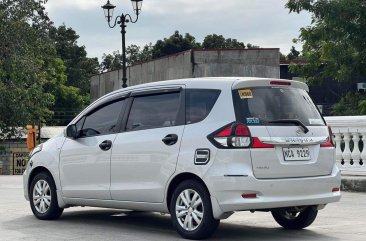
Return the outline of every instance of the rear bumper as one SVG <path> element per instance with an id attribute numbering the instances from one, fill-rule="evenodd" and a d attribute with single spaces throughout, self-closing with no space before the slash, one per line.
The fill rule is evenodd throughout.
<path id="1" fill-rule="evenodd" d="M 253 176 L 243 177 L 210 177 L 209 179 L 213 184 L 210 190 L 213 202 L 218 202 L 212 206 L 218 210 L 214 210 L 215 217 L 221 216 L 219 214 L 236 211 L 267 209 L 296 206 L 315 205 L 321 205 L 333 202 L 339 201 L 341 196 L 340 192 L 332 192 L 332 189 L 341 185 L 341 174 L 339 170 L 335 165 L 330 176 L 322 176 L 302 178 L 270 179 L 257 179 Z M 257 193 L 257 198 L 242 198 L 241 194 Z"/>

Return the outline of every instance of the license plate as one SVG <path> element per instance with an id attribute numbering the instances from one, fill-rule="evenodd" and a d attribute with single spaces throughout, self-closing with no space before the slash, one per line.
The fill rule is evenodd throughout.
<path id="1" fill-rule="evenodd" d="M 309 160 L 311 159 L 310 155 L 309 148 L 304 147 L 302 148 L 284 148 L 282 149 L 283 151 L 284 160 L 287 161 L 304 161 Z"/>

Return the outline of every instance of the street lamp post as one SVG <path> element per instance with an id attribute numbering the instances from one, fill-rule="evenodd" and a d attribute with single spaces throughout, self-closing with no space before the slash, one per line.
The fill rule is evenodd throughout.
<path id="1" fill-rule="evenodd" d="M 122 87 L 125 88 L 127 87 L 127 79 L 126 74 L 127 70 L 126 65 L 126 47 L 125 45 L 126 23 L 136 23 L 140 14 L 143 0 L 131 0 L 135 14 L 136 14 L 136 18 L 134 21 L 130 14 L 123 14 L 123 13 L 115 18 L 114 24 L 111 25 L 111 20 L 113 16 L 113 13 L 115 6 L 108 0 L 106 4 L 102 6 L 106 18 L 108 22 L 108 26 L 113 29 L 118 23 L 121 28 L 122 40 L 122 64 L 123 72 L 122 83 L 123 81 Z"/>

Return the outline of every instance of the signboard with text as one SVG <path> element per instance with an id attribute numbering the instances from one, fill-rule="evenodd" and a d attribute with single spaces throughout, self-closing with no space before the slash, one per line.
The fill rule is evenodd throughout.
<path id="1" fill-rule="evenodd" d="M 28 157 L 29 153 L 27 152 L 14 152 L 13 155 L 13 175 L 22 175 L 26 168 L 28 161 Z"/>

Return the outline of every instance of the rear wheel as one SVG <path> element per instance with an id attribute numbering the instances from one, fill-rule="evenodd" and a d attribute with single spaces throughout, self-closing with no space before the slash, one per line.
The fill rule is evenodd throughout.
<path id="1" fill-rule="evenodd" d="M 57 199 L 56 188 L 55 184 L 52 178 L 48 173 L 43 172 L 36 175 L 32 181 L 30 187 L 29 195 L 30 197 L 30 203 L 33 214 L 39 219 L 44 220 L 50 220 L 59 218 L 63 211 L 63 209 L 58 207 Z"/>
<path id="2" fill-rule="evenodd" d="M 314 221 L 317 215 L 318 211 L 313 207 L 307 207 L 305 208 L 300 208 L 302 209 L 297 208 L 287 209 L 281 209 L 274 211 L 272 211 L 272 215 L 277 223 L 281 225 L 283 228 L 288 229 L 302 229 L 312 224 Z"/>
<path id="3" fill-rule="evenodd" d="M 214 233 L 218 226 L 220 221 L 213 218 L 212 208 L 209 193 L 203 185 L 194 180 L 188 180 L 179 184 L 173 193 L 170 205 L 170 209 L 173 226 L 175 227 L 177 231 L 183 238 L 190 239 L 202 239 L 210 237 Z"/>

